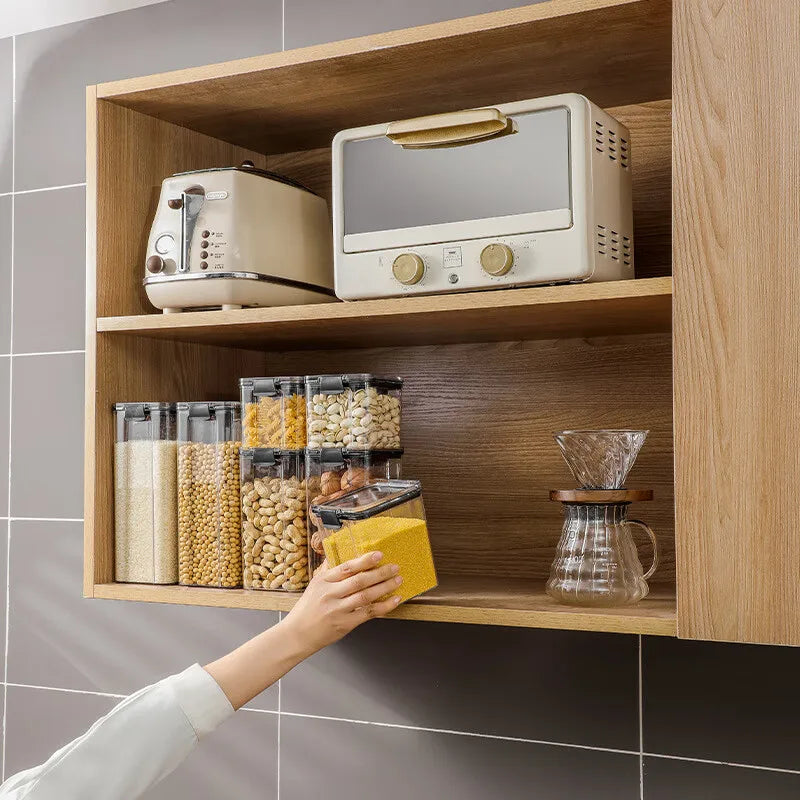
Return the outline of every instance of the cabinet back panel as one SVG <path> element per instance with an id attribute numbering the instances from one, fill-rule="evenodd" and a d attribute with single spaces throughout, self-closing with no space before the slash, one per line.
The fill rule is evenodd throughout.
<path id="1" fill-rule="evenodd" d="M 561 528 L 561 506 L 548 500 L 549 489 L 574 487 L 574 482 L 551 435 L 564 428 L 649 428 L 650 434 L 630 477 L 629 486 L 655 489 L 655 501 L 632 506 L 632 515 L 652 524 L 662 546 L 662 560 L 653 582 L 674 582 L 674 541 L 671 342 L 668 334 L 588 340 L 572 340 L 333 351 L 306 351 L 266 354 L 269 375 L 356 372 L 404 376 L 402 439 L 405 449 L 403 476 L 421 479 L 438 568 L 444 573 L 478 575 L 490 574 L 541 579 L 547 575 Z M 644 562 L 649 563 L 649 545 L 640 551 Z"/>

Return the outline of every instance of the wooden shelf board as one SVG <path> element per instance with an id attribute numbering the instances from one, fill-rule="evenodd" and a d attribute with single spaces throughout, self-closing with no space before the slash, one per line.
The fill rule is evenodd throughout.
<path id="1" fill-rule="evenodd" d="M 267 154 L 325 146 L 338 129 L 395 119 L 571 91 L 582 92 L 604 107 L 671 97 L 671 0 L 553 0 L 543 3 L 407 29 L 218 64 L 98 85 L 96 97 Z"/>
<path id="2" fill-rule="evenodd" d="M 440 586 L 426 595 L 405 604 L 392 614 L 392 618 L 436 622 L 443 622 L 670 636 L 676 636 L 676 613 L 674 589 L 658 589 L 636 606 L 612 609 L 575 608 L 554 603 L 544 592 L 540 581 L 460 576 L 440 576 Z M 212 589 L 190 587 L 111 583 L 95 585 L 93 593 L 96 598 L 279 611 L 290 611 L 299 596 L 281 592 Z"/>
<path id="3" fill-rule="evenodd" d="M 661 278 L 418 297 L 227 311 L 210 311 L 97 318 L 97 331 L 103 333 L 130 334 L 186 342 L 276 350 L 365 347 L 589 337 L 609 335 L 670 332 L 672 278 Z"/>

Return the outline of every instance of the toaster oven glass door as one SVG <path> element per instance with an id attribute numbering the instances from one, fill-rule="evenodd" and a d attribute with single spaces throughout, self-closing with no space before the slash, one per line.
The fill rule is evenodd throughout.
<path id="1" fill-rule="evenodd" d="M 344 142 L 342 165 L 344 251 L 349 252 L 567 228 L 572 224 L 570 181 L 570 121 L 568 109 L 560 107 L 513 116 L 517 133 L 454 147 L 426 149 L 403 149 L 384 136 Z"/>

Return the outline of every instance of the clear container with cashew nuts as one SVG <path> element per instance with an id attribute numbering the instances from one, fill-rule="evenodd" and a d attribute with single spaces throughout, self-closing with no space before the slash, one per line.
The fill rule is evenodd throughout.
<path id="1" fill-rule="evenodd" d="M 337 499 L 347 492 L 367 484 L 400 478 L 403 449 L 389 450 L 354 450 L 335 448 L 334 449 L 306 450 L 306 478 L 308 507 L 328 503 Z M 325 558 L 322 542 L 324 531 L 319 519 L 309 513 L 309 555 L 312 574 Z"/>
<path id="2" fill-rule="evenodd" d="M 305 459 L 303 450 L 288 451 L 271 448 L 251 448 L 241 450 L 242 552 L 244 589 L 301 591 L 307 586 L 310 577 L 308 543 Z"/>
<path id="3" fill-rule="evenodd" d="M 303 376 L 270 377 L 244 378 L 240 380 L 241 403 L 243 412 L 242 435 L 243 446 L 248 448 L 267 447 L 291 450 L 306 447 L 306 414 L 305 381 Z"/>
<path id="4" fill-rule="evenodd" d="M 307 446 L 311 449 L 335 448 L 339 447 L 353 449 L 395 449 L 401 447 L 401 397 L 403 380 L 396 377 L 381 377 L 368 374 L 346 374 L 342 375 L 315 375 L 306 377 L 307 416 Z"/>
<path id="5" fill-rule="evenodd" d="M 236 402 L 193 402 L 177 404 L 178 464 L 178 555 L 179 581 L 180 585 L 231 588 L 241 588 L 242 579 L 240 476 L 241 424 L 240 404 Z"/>
<path id="6" fill-rule="evenodd" d="M 324 534 L 322 544 L 328 564 L 334 566 L 371 551 L 383 552 L 382 564 L 397 564 L 402 582 L 394 594 L 406 601 L 437 586 L 437 579 L 428 532 L 420 481 L 391 480 L 367 485 L 349 492 L 330 502 L 312 506 L 311 513 L 318 519 Z"/>

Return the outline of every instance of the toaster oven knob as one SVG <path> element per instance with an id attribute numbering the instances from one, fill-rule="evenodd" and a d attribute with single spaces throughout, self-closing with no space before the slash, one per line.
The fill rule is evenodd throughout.
<path id="1" fill-rule="evenodd" d="M 486 246 L 482 251 L 480 255 L 480 262 L 483 269 L 486 273 L 495 276 L 501 276 L 507 274 L 513 265 L 514 259 L 513 252 L 509 246 L 501 243 L 494 243 Z"/>
<path id="2" fill-rule="evenodd" d="M 419 255 L 412 253 L 403 253 L 396 258 L 393 263 L 392 270 L 394 276 L 401 284 L 408 285 L 413 285 L 417 283 L 422 279 L 424 272 L 424 263 L 422 259 Z"/>
<path id="3" fill-rule="evenodd" d="M 157 255 L 153 255 L 148 257 L 146 261 L 146 269 L 151 273 L 160 273 L 164 268 L 164 261 L 162 257 Z"/>

